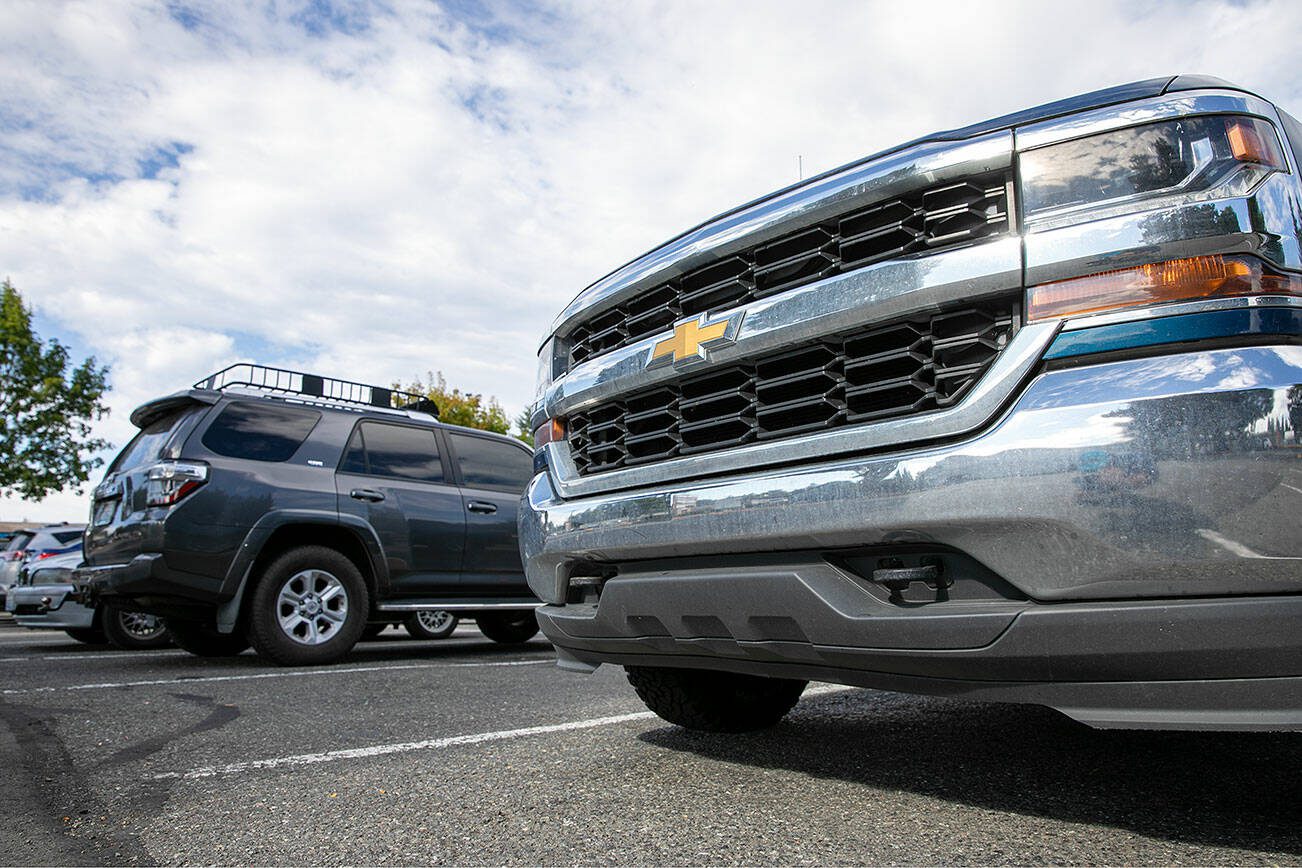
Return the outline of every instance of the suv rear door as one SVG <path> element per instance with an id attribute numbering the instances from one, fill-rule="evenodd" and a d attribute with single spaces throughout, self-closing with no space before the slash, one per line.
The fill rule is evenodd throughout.
<path id="1" fill-rule="evenodd" d="M 496 438 L 445 429 L 457 466 L 466 521 L 466 543 L 462 571 L 465 584 L 483 586 L 524 585 L 523 568 L 518 543 L 517 514 L 518 504 L 532 473 L 532 455 L 527 449 Z"/>
<path id="2" fill-rule="evenodd" d="M 460 494 L 443 459 L 439 438 L 433 428 L 365 419 L 354 428 L 335 479 L 340 513 L 358 515 L 368 522 L 378 534 L 389 567 L 391 595 L 401 597 L 422 596 L 456 583 L 460 577 L 465 531 L 465 519 Z"/>

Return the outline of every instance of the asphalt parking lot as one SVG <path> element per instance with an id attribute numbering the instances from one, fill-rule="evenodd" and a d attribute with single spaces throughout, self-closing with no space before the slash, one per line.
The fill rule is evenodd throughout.
<path id="1" fill-rule="evenodd" d="M 121 653 L 4 625 L 0 627 L 0 805 L 0 853 L 8 864 L 278 863 L 655 864 L 713 863 L 1033 863 L 1302 864 L 1302 734 L 1096 733 L 1044 709 L 974 704 L 813 685 L 794 713 L 775 731 L 743 737 L 691 734 L 649 716 L 615 668 L 585 677 L 556 670 L 545 641 L 514 648 L 492 644 L 468 626 L 443 642 L 413 642 L 395 630 L 357 648 L 344 665 L 314 669 L 278 669 L 251 656 L 207 662 L 178 651 Z"/>

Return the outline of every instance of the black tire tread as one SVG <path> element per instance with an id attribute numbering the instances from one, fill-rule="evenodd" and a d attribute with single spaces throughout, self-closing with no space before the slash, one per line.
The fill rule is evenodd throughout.
<path id="1" fill-rule="evenodd" d="M 799 680 L 768 678 L 721 671 L 627 666 L 625 675 L 647 707 L 668 722 L 693 730 L 723 733 L 739 733 L 769 728 L 777 724 L 797 703 L 808 682 Z"/>
<path id="2" fill-rule="evenodd" d="M 194 655 L 201 657 L 213 658 L 237 656 L 250 646 L 246 637 L 238 631 L 231 634 L 218 633 L 215 628 L 202 623 L 169 621 L 168 632 L 172 640 L 177 646 Z"/>
<path id="3" fill-rule="evenodd" d="M 505 611 L 483 612 L 475 615 L 476 626 L 485 637 L 500 644 L 520 644 L 526 642 L 539 632 L 539 627 L 533 610 L 513 611 Z"/>
<path id="4" fill-rule="evenodd" d="M 66 628 L 64 631 L 69 637 L 81 643 L 91 645 L 103 645 L 109 642 L 103 631 L 97 626 L 87 628 Z"/>

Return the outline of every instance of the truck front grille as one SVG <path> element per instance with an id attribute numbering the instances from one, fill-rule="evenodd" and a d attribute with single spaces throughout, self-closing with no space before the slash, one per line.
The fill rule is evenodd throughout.
<path id="1" fill-rule="evenodd" d="M 573 461 L 582 475 L 853 424 L 871 422 L 946 408 L 960 400 L 989 368 L 1015 332 L 1020 315 L 1016 297 L 973 304 L 821 339 L 734 365 L 723 366 L 594 407 L 567 419 Z"/>
<path id="2" fill-rule="evenodd" d="M 648 290 L 579 324 L 569 332 L 571 365 L 623 347 L 665 330 L 682 317 L 731 307 L 890 258 L 960 246 L 1009 231 L 1006 173 L 997 172 L 928 188 L 848 212 L 833 219 L 805 227 L 698 268 Z"/>

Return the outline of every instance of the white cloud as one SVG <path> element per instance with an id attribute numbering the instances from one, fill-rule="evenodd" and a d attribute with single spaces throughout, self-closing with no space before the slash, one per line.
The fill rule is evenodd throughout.
<path id="1" fill-rule="evenodd" d="M 513 412 L 530 399 L 534 350 L 557 311 L 586 283 L 707 216 L 794 180 L 798 153 L 808 175 L 915 136 L 1123 81 L 1189 71 L 1222 75 L 1298 109 L 1302 94 L 1291 60 L 1302 9 L 1291 3 L 1048 4 L 744 3 L 567 4 L 540 11 L 501 5 L 473 15 L 413 0 L 352 9 L 333 30 L 312 4 L 179 4 L 102 0 L 57 3 L 33 0 L 0 6 L 0 267 L 41 311 L 114 367 L 110 437 L 120 444 L 134 403 L 185 386 L 201 373 L 245 355 L 381 383 L 441 368 L 454 385 L 495 395 Z"/>

